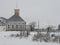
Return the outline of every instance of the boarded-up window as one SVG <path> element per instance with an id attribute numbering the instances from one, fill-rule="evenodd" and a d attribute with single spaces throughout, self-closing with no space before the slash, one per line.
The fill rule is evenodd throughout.
<path id="1" fill-rule="evenodd" d="M 14 25 L 12 25 L 12 28 L 14 28 Z"/>
<path id="2" fill-rule="evenodd" d="M 18 25 L 16 25 L 16 28 L 18 28 Z"/>

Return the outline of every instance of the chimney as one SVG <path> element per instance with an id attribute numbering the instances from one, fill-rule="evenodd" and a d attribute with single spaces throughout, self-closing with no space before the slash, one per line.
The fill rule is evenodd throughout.
<path id="1" fill-rule="evenodd" d="M 19 9 L 15 9 L 15 14 L 19 15 L 19 11 L 21 11 Z"/>

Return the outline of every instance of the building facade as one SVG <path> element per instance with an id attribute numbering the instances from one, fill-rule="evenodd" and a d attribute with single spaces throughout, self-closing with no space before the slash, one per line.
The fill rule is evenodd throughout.
<path id="1" fill-rule="evenodd" d="M 0 27 L 3 26 L 7 27 L 6 28 L 5 27 L 6 31 L 19 31 L 26 30 L 26 23 L 19 15 L 19 9 L 15 9 L 14 15 L 8 19 L 2 18 L 4 17 L 0 17 Z"/>
<path id="2" fill-rule="evenodd" d="M 14 15 L 12 16 L 8 19 L 1 17 L 0 18 L 0 29 L 2 26 L 2 30 L 11 31 L 21 31 L 30 30 L 30 26 L 28 25 L 26 25 L 26 21 L 25 21 L 19 16 L 19 12 L 20 10 L 19 9 L 15 9 L 14 11 Z"/>
<path id="3" fill-rule="evenodd" d="M 7 20 L 6 26 L 6 30 L 9 31 L 18 31 L 21 30 L 19 31 L 24 30 L 26 29 L 26 23 L 19 15 L 19 9 L 15 9 L 14 15 Z"/>

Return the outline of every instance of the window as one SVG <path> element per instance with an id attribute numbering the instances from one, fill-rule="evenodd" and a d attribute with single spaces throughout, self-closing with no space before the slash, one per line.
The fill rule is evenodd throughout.
<path id="1" fill-rule="evenodd" d="M 18 25 L 16 25 L 16 28 L 18 28 Z"/>
<path id="2" fill-rule="evenodd" d="M 12 25 L 12 28 L 14 28 L 14 25 Z"/>
<path id="3" fill-rule="evenodd" d="M 9 26 L 8 24 L 8 28 L 11 28 Z"/>
<path id="4" fill-rule="evenodd" d="M 0 21 L 1 23 L 1 19 Z"/>
<path id="5" fill-rule="evenodd" d="M 20 25 L 20 30 L 22 27 L 22 25 Z"/>

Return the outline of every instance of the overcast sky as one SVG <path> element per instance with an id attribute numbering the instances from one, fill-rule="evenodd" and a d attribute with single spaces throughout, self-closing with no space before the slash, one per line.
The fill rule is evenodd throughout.
<path id="1" fill-rule="evenodd" d="M 20 10 L 20 16 L 28 23 L 34 21 L 38 22 L 38 19 L 40 23 L 40 27 L 46 27 L 46 25 L 51 25 L 58 26 L 56 25 L 60 24 L 60 19 L 59 21 L 60 17 L 60 0 L 19 0 L 17 1 L 18 3 L 18 7 Z M 14 16 L 14 9 L 16 8 L 16 0 L 0 0 L 0 17 L 3 17 L 8 18 L 12 16 L 13 14 Z"/>

